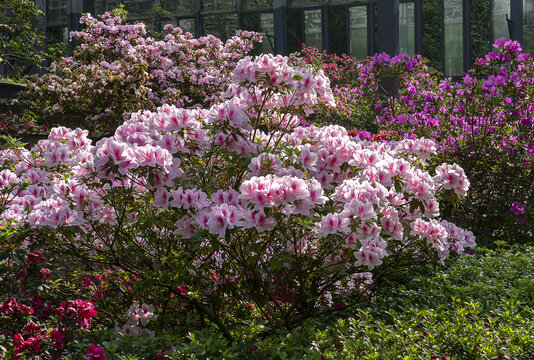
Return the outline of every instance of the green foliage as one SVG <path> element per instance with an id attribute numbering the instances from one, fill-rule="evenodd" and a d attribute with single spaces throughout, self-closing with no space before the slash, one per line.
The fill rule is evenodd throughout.
<path id="1" fill-rule="evenodd" d="M 42 49 L 44 41 L 44 36 L 42 30 L 37 27 L 40 18 L 44 16 L 43 12 L 37 9 L 33 0 L 2 0 L 0 3 L 0 65 L 4 64 L 7 65 L 9 76 L 17 78 L 23 75 L 43 61 L 44 57 Z"/>
<path id="2" fill-rule="evenodd" d="M 436 69 L 442 69 L 441 51 L 442 37 L 441 31 L 442 27 L 442 0 L 426 0 L 422 2 L 422 18 L 424 19 L 423 23 L 422 38 L 422 47 L 423 51 L 422 55 L 430 61 L 430 66 Z"/>
<path id="3" fill-rule="evenodd" d="M 127 19 L 128 12 L 125 7 L 124 4 L 121 3 L 118 7 L 113 9 L 110 11 L 109 12 L 112 17 L 119 17 L 122 19 Z"/>
<path id="4" fill-rule="evenodd" d="M 189 334 L 185 340 L 175 346 L 176 352 L 166 355 L 168 359 L 385 359 L 525 359 L 534 357 L 534 250 L 530 248 L 515 248 L 508 250 L 490 251 L 480 249 L 476 255 L 450 261 L 449 266 L 429 275 L 418 276 L 405 286 L 385 297 L 377 297 L 374 302 L 338 315 L 339 319 L 327 318 L 308 322 L 302 329 L 289 332 L 273 332 L 254 322 L 236 332 L 236 342 L 231 346 L 214 331 L 209 329 Z"/>

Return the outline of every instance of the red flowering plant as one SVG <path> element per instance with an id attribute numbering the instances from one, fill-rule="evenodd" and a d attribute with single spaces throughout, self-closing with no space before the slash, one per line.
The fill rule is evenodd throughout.
<path id="1" fill-rule="evenodd" d="M 0 135 L 12 136 L 16 137 L 18 135 L 32 132 L 36 127 L 33 121 L 30 117 L 23 114 L 14 114 L 9 110 L 4 113 L 0 113 Z"/>
<path id="2" fill-rule="evenodd" d="M 33 358 L 62 359 L 62 355 L 70 340 L 80 337 L 90 327 L 92 318 L 97 314 L 92 303 L 79 299 L 59 302 L 58 297 L 60 293 L 68 293 L 68 286 L 53 279 L 55 274 L 51 274 L 50 263 L 39 249 L 30 250 L 28 242 L 15 249 L 8 249 L 11 244 L 2 243 L 2 259 L 0 263 L 2 278 L 0 285 L 0 291 L 2 295 L 0 301 L 0 345 L 7 351 L 7 355 L 16 358 Z"/>

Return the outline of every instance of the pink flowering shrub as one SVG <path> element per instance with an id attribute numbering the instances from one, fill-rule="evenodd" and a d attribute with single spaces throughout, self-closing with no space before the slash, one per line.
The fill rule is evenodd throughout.
<path id="1" fill-rule="evenodd" d="M 154 299 L 178 297 L 173 316 L 184 319 L 193 311 L 217 326 L 229 340 L 232 336 L 228 328 L 236 323 L 234 301 L 250 308 L 276 328 L 294 328 L 307 318 L 327 309 L 335 310 L 331 303 L 342 294 L 358 290 L 373 278 L 376 286 L 408 264 L 442 261 L 452 253 L 460 253 L 476 244 L 472 233 L 440 218 L 440 200 L 465 196 L 470 184 L 460 166 L 444 163 L 429 173 L 427 161 L 438 150 L 434 141 L 422 139 L 377 143 L 350 136 L 342 126 L 300 126 L 301 119 L 311 114 L 318 104 L 334 105 L 333 95 L 324 72 L 290 66 L 286 57 L 267 55 L 254 58 L 246 57 L 237 63 L 222 94 L 225 100 L 203 108 L 185 108 L 166 104 L 153 111 L 136 111 L 114 133 L 93 145 L 86 130 L 57 127 L 33 148 L 0 151 L 0 190 L 7 206 L 0 216 L 4 231 L 18 232 L 29 228 L 53 244 L 53 252 L 84 260 L 84 267 L 96 262 L 135 274 L 146 288 L 144 296 Z M 151 320 L 152 309 L 147 306 L 146 313 L 136 308 L 130 311 L 141 322 Z"/>
<path id="2" fill-rule="evenodd" d="M 224 43 L 211 35 L 195 39 L 188 33 L 184 34 L 180 28 L 166 27 L 167 34 L 161 42 L 146 36 L 145 24 L 123 25 L 121 17 L 113 17 L 106 12 L 99 21 L 88 14 L 80 18 L 86 29 L 71 35 L 82 44 L 75 49 L 72 57 L 62 58 L 51 65 L 49 73 L 35 80 L 21 100 L 48 125 L 80 126 L 86 129 L 104 131 L 112 134 L 114 130 L 130 113 L 143 109 L 153 109 L 163 104 L 171 104 L 182 107 L 191 107 L 201 104 L 210 104 L 221 99 L 221 93 L 226 87 L 225 80 L 237 63 L 261 38 L 259 34 L 239 30 L 236 35 Z"/>

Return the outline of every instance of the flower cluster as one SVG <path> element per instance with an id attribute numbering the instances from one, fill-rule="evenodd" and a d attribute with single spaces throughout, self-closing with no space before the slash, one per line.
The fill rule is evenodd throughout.
<path id="1" fill-rule="evenodd" d="M 89 327 L 91 320 L 97 313 L 94 309 L 94 305 L 90 302 L 78 299 L 74 301 L 71 300 L 61 303 L 59 308 L 55 310 L 57 315 L 59 319 L 63 320 L 74 319 L 77 323 L 79 325 L 86 329 Z"/>
<path id="2" fill-rule="evenodd" d="M 489 242 L 495 236 L 511 242 L 524 242 L 531 239 L 532 234 L 528 227 L 531 211 L 527 204 L 524 217 L 518 218 L 509 215 L 510 196 L 519 203 L 530 204 L 534 195 L 532 167 L 534 150 L 534 130 L 532 98 L 532 70 L 534 62 L 529 54 L 522 53 L 519 43 L 498 38 L 491 53 L 477 60 L 473 69 L 460 82 L 439 78 L 422 58 L 403 55 L 392 57 L 381 53 L 361 62 L 351 62 L 332 55 L 327 57 L 313 52 L 305 53 L 307 62 L 321 65 L 327 75 L 335 79 L 334 95 L 339 107 L 321 111 L 315 122 L 326 121 L 364 130 L 352 134 L 363 139 L 374 140 L 425 137 L 434 140 L 439 151 L 430 162 L 437 164 L 448 161 L 456 163 L 463 169 L 473 185 L 467 200 L 462 207 L 448 207 L 445 212 L 449 220 L 461 220 Z M 339 64 L 348 70 L 346 78 L 337 76 Z M 380 130 L 388 132 L 374 135 L 364 131 L 376 132 Z"/>
<path id="3" fill-rule="evenodd" d="M 165 27 L 167 34 L 162 42 L 146 36 L 145 24 L 124 25 L 121 18 L 105 13 L 99 20 L 88 14 L 79 20 L 85 25 L 85 30 L 70 34 L 82 44 L 75 50 L 73 56 L 60 59 L 52 64 L 49 73 L 37 79 L 26 94 L 22 97 L 22 101 L 33 109 L 49 124 L 55 125 L 82 126 L 88 129 L 105 131 L 111 133 L 123 120 L 123 116 L 141 109 L 152 109 L 166 103 L 187 107 L 203 104 L 211 104 L 219 101 L 226 86 L 226 79 L 238 61 L 262 38 L 259 34 L 240 30 L 225 43 L 210 35 L 196 39 L 189 33 L 184 34 L 180 28 Z"/>

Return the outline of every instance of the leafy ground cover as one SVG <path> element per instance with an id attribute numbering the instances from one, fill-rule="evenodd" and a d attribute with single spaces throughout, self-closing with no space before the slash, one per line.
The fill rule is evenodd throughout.
<path id="1" fill-rule="evenodd" d="M 371 302 L 338 311 L 335 317 L 320 318 L 307 322 L 302 328 L 289 332 L 270 332 L 263 322 L 252 323 L 235 331 L 236 341 L 231 346 L 214 328 L 191 332 L 181 339 L 173 337 L 172 332 L 158 334 L 154 340 L 146 341 L 146 337 L 135 335 L 122 336 L 119 341 L 103 341 L 107 359 L 145 359 L 137 351 L 149 353 L 162 344 L 173 344 L 173 349 L 164 355 L 169 359 L 529 359 L 534 355 L 534 250 L 530 247 L 514 247 L 506 250 L 478 250 L 472 255 L 448 261 L 446 265 L 414 277 L 385 296 L 375 297 Z M 86 348 L 87 342 L 80 347 Z"/>

